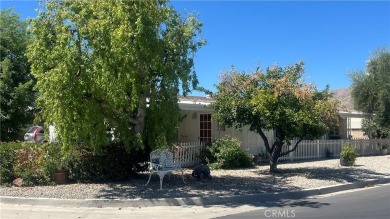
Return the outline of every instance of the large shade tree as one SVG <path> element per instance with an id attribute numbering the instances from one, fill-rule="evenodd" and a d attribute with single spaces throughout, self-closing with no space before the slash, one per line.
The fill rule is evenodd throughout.
<path id="1" fill-rule="evenodd" d="M 328 132 L 330 128 L 337 124 L 337 102 L 332 100 L 328 90 L 318 91 L 313 85 L 305 83 L 302 78 L 302 74 L 304 73 L 303 62 L 298 63 L 284 68 L 275 66 L 268 68 L 264 74 L 260 68 L 251 74 L 247 74 L 243 72 L 239 72 L 234 69 L 227 73 L 222 75 L 221 81 L 217 86 L 217 92 L 213 97 L 215 101 L 212 105 L 215 111 L 214 118 L 220 123 L 238 128 L 246 125 L 250 125 L 250 130 L 259 134 L 263 141 L 268 155 L 270 159 L 270 172 L 274 173 L 278 171 L 277 164 L 279 158 L 296 150 L 300 142 L 305 139 L 311 139 L 322 136 Z M 265 134 L 265 130 L 274 130 L 275 134 L 275 138 L 272 143 Z M 295 137 L 298 141 L 294 145 L 290 146 L 291 142 Z"/>
<path id="2" fill-rule="evenodd" d="M 19 20 L 19 15 L 14 12 L 10 9 L 0 11 L 0 102 L 1 106 L 0 117 L 1 130 L 0 137 L 0 141 L 20 140 L 19 134 L 26 125 L 33 123 L 34 113 L 34 105 L 35 95 L 33 91 L 34 80 L 30 72 L 30 66 L 27 60 L 26 52 L 30 37 L 27 31 L 27 23 Z"/>
<path id="3" fill-rule="evenodd" d="M 370 137 L 379 138 L 387 137 L 390 132 L 390 57 L 390 53 L 388 49 L 382 49 L 376 51 L 373 56 L 368 59 L 365 71 L 355 71 L 350 74 L 352 81 L 351 95 L 356 109 L 371 114 L 373 117 L 363 122 L 363 127 L 369 135 Z"/>
<path id="4" fill-rule="evenodd" d="M 32 64 L 32 72 L 38 81 L 36 86 L 40 93 L 38 103 L 42 108 L 42 115 L 47 125 L 54 124 L 61 140 L 66 145 L 70 145 L 70 141 L 82 141 L 85 145 L 96 149 L 108 143 L 107 129 L 114 129 L 115 137 L 124 143 L 128 149 L 145 146 L 156 147 L 165 145 L 175 140 L 176 129 L 180 121 L 180 115 L 176 97 L 181 90 L 185 94 L 196 88 L 198 81 L 193 68 L 195 52 L 205 43 L 200 34 L 202 25 L 192 13 L 184 16 L 173 9 L 166 0 L 140 1 L 126 1 L 112 0 L 100 1 L 48 0 L 43 6 L 45 10 L 40 11 L 38 17 L 32 21 L 32 32 L 36 38 L 29 48 L 29 59 Z"/>

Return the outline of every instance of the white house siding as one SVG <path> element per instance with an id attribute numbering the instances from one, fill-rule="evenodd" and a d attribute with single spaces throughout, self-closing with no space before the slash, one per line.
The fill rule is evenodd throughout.
<path id="1" fill-rule="evenodd" d="M 237 138 L 241 141 L 241 147 L 246 150 L 252 154 L 257 154 L 261 151 L 265 150 L 263 141 L 259 134 L 250 131 L 248 126 L 246 126 L 241 129 L 227 128 L 226 126 L 225 131 L 219 130 L 218 123 L 212 120 L 212 139 L 215 139 L 223 137 L 227 135 Z M 204 109 L 188 110 L 182 110 L 182 114 L 184 118 L 178 130 L 178 142 L 195 142 L 199 141 L 200 137 L 200 114 L 212 114 L 212 110 L 205 108 Z M 266 131 L 265 133 L 272 144 L 273 141 L 273 131 Z"/>
<path id="2" fill-rule="evenodd" d="M 178 142 L 195 142 L 199 141 L 199 120 L 200 116 L 199 116 L 201 112 L 197 111 L 187 110 L 183 110 L 181 114 L 185 117 L 184 118 L 178 130 Z M 213 128 L 214 124 L 212 124 Z"/>
<path id="3" fill-rule="evenodd" d="M 240 129 L 228 128 L 227 127 L 225 132 L 218 132 L 218 137 L 222 137 L 226 135 L 230 135 L 230 136 L 238 138 L 241 142 L 241 147 L 246 150 L 250 153 L 256 155 L 254 154 L 258 154 L 262 151 L 265 152 L 265 148 L 263 140 L 260 136 L 260 135 L 256 133 L 249 130 L 249 126 L 245 126 Z M 274 137 L 273 135 L 273 131 L 265 131 L 265 133 L 271 145 L 273 142 Z"/>

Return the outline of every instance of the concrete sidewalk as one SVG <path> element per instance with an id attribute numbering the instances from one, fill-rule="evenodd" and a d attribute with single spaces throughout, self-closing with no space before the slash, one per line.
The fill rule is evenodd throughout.
<path id="1" fill-rule="evenodd" d="M 61 199 L 39 198 L 8 197 L 0 196 L 1 203 L 4 204 L 31 205 L 45 206 L 78 207 L 141 207 L 166 206 L 202 206 L 229 205 L 233 206 L 270 201 L 274 201 L 284 199 L 298 199 L 316 195 L 320 195 L 343 191 L 352 189 L 368 187 L 377 184 L 383 184 L 390 183 L 390 177 L 380 178 L 380 179 L 360 181 L 355 183 L 341 184 L 297 191 L 277 193 L 267 193 L 250 195 L 232 196 L 224 196 L 220 197 L 214 196 L 201 197 L 183 198 L 144 199 L 86 199 L 82 200 L 78 199 Z"/>

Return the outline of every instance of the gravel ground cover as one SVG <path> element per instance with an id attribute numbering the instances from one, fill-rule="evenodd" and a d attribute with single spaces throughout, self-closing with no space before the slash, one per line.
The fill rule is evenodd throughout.
<path id="1" fill-rule="evenodd" d="M 163 183 L 163 190 L 159 191 L 159 179 L 156 173 L 153 175 L 151 181 L 148 186 L 144 186 L 148 178 L 148 173 L 141 174 L 124 182 L 118 183 L 75 183 L 62 185 L 48 186 L 22 187 L 6 187 L 0 188 L 0 196 L 6 196 L 42 198 L 77 199 L 133 199 L 185 197 L 222 196 L 266 193 L 271 192 L 296 191 L 304 189 L 315 188 L 324 186 L 355 182 L 370 179 L 376 179 L 390 176 L 390 155 L 385 156 L 358 157 L 353 167 L 345 167 L 339 165 L 339 159 L 322 160 L 299 162 L 287 162 L 281 163 L 277 166 L 282 173 L 272 175 L 268 173 L 269 166 L 266 164 L 245 169 L 225 170 L 212 170 L 211 174 L 214 179 L 201 181 L 191 178 L 191 169 L 185 169 L 185 178 L 186 184 L 183 183 L 179 174 L 173 174 L 170 178 L 166 176 Z"/>

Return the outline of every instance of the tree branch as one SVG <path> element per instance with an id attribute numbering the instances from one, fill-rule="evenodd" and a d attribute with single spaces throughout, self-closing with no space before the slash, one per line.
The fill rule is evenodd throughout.
<path id="1" fill-rule="evenodd" d="M 274 151 L 275 147 L 277 143 L 277 141 L 275 140 L 272 146 L 271 151 L 271 152 Z"/>
<path id="2" fill-rule="evenodd" d="M 301 136 L 301 137 L 296 143 L 292 149 L 287 151 L 280 154 L 280 157 L 284 156 L 296 150 L 299 144 L 305 137 L 306 136 Z"/>
<path id="3" fill-rule="evenodd" d="M 256 129 L 258 133 L 261 137 L 262 138 L 265 145 L 266 150 L 271 154 L 272 150 L 270 148 L 269 144 L 268 139 L 264 133 L 261 128 L 256 128 Z"/>

